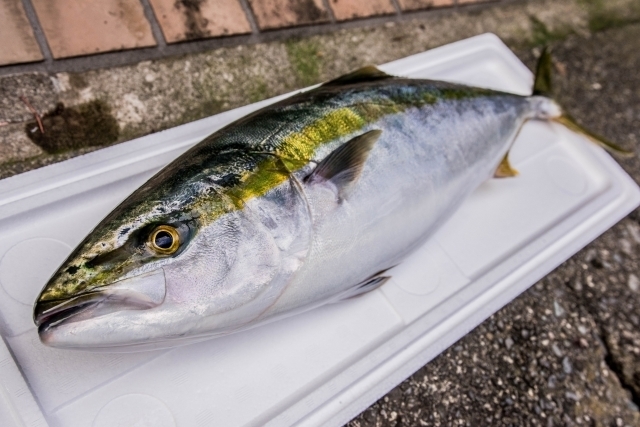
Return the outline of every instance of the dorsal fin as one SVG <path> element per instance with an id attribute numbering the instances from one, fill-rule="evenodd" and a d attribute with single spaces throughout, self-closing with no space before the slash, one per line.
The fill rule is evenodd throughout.
<path id="1" fill-rule="evenodd" d="M 337 86 L 365 82 L 375 81 L 395 77 L 385 73 L 373 65 L 369 65 L 324 83 L 323 86 Z"/>
<path id="2" fill-rule="evenodd" d="M 534 81 L 533 95 L 535 95 L 551 97 L 553 92 L 552 77 L 552 60 L 550 48 L 546 47 L 542 51 L 536 68 L 535 83 Z"/>

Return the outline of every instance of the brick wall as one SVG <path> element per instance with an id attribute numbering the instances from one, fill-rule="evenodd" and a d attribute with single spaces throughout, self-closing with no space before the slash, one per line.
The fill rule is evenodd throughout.
<path id="1" fill-rule="evenodd" d="M 346 21 L 374 17 L 407 14 L 422 10 L 459 7 L 484 0 L 0 0 L 0 66 L 43 61 L 53 61 L 66 58 L 140 48 L 161 49 L 167 45 L 211 38 L 222 38 L 276 31 L 292 27 L 323 25 L 334 25 Z"/>

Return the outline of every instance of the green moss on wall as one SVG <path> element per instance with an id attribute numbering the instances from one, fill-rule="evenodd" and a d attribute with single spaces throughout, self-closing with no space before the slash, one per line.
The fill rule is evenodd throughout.
<path id="1" fill-rule="evenodd" d="M 572 33 L 572 29 L 568 27 L 560 29 L 555 29 L 551 30 L 546 24 L 534 16 L 530 16 L 531 26 L 532 24 L 531 43 L 536 46 L 546 46 L 555 41 L 562 40 L 570 34 Z"/>
<path id="2" fill-rule="evenodd" d="M 320 76 L 320 63 L 319 46 L 314 40 L 294 40 L 286 43 L 286 48 L 289 59 L 293 67 L 298 83 L 302 86 L 308 86 L 319 82 Z"/>
<path id="3" fill-rule="evenodd" d="M 635 22 L 640 22 L 640 0 L 580 0 L 580 2 L 586 9 L 588 13 L 588 23 L 591 31 L 601 31 L 610 28 L 618 27 Z"/>

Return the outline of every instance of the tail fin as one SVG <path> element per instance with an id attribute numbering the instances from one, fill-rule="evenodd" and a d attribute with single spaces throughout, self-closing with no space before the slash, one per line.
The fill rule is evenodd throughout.
<path id="1" fill-rule="evenodd" d="M 593 142 L 612 153 L 627 157 L 633 156 L 634 152 L 625 149 L 602 136 L 594 133 L 584 128 L 572 117 L 563 110 L 562 114 L 558 117 L 551 119 L 562 124 L 573 131 L 585 136 Z M 537 65 L 533 93 L 534 96 L 539 96 L 552 97 L 553 92 L 552 75 L 552 59 L 549 47 L 545 47 L 541 54 Z"/>
<path id="2" fill-rule="evenodd" d="M 582 134 L 598 145 L 610 152 L 626 157 L 632 157 L 635 153 L 620 146 L 612 142 L 600 135 L 594 133 L 584 128 L 580 125 L 567 113 L 563 113 L 563 115 L 553 120 L 562 124 L 573 131 Z"/>

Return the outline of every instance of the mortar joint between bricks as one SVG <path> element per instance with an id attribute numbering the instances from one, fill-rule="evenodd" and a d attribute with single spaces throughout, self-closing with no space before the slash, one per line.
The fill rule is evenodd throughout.
<path id="1" fill-rule="evenodd" d="M 390 0 L 396 12 L 397 17 L 398 16 L 402 14 L 402 9 L 400 5 L 398 0 Z"/>
<path id="2" fill-rule="evenodd" d="M 334 13 L 332 8 L 330 6 L 330 1 L 328 0 L 322 0 L 323 4 L 325 7 L 329 16 L 330 22 L 330 23 L 334 24 L 338 21 L 337 20 Z"/>
<path id="3" fill-rule="evenodd" d="M 247 0 L 238 0 L 243 11 L 250 25 L 251 31 L 253 35 L 257 35 L 260 31 L 255 17 L 252 9 Z"/>
<path id="4" fill-rule="evenodd" d="M 149 0 L 140 0 L 143 10 L 145 16 L 150 25 L 151 30 L 154 38 L 157 44 L 157 49 L 162 52 L 166 48 L 167 44 L 164 34 L 158 21 L 154 10 L 152 6 L 149 2 Z"/>
<path id="5" fill-rule="evenodd" d="M 50 65 L 52 64 L 54 59 L 46 37 L 31 0 L 21 0 L 24 10 L 42 54 L 44 58 L 45 68 L 50 73 Z"/>

